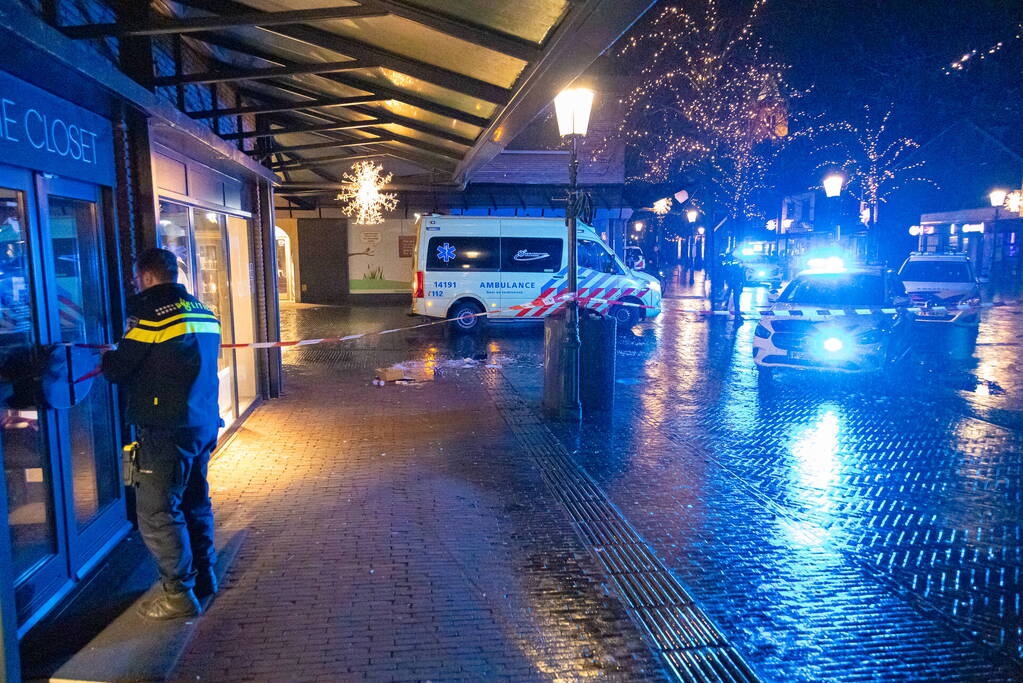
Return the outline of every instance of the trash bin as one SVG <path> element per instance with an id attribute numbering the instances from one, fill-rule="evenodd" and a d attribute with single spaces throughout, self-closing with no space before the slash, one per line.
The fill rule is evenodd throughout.
<path id="1" fill-rule="evenodd" d="M 567 322 L 567 314 L 564 308 L 546 317 L 544 321 L 544 382 L 542 406 L 545 413 L 554 417 L 561 417 L 566 389 L 564 365 L 565 359 L 564 341 Z"/>
<path id="2" fill-rule="evenodd" d="M 605 315 L 589 310 L 580 310 L 580 339 L 581 343 L 580 362 L 580 398 L 584 412 L 611 411 L 614 406 L 616 346 L 617 338 L 617 321 L 612 315 Z"/>

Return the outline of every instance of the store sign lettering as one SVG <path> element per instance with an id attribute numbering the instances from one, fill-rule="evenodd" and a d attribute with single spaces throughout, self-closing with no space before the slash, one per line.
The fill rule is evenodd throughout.
<path id="1" fill-rule="evenodd" d="M 71 104 L 7 74 L 0 73 L 0 153 L 4 162 L 59 175 L 112 185 L 113 181 L 112 128 L 110 122 L 91 112 Z"/>

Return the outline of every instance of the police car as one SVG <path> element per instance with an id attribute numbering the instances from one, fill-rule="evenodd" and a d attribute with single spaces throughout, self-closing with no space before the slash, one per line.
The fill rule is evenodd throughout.
<path id="1" fill-rule="evenodd" d="M 413 313 L 438 318 L 450 318 L 457 329 L 467 331 L 478 327 L 484 318 L 517 321 L 542 319 L 566 306 L 568 259 L 564 219 L 451 216 L 422 216 L 417 223 L 417 246 L 415 256 L 412 309 Z M 627 268 L 590 227 L 580 224 L 578 228 L 578 295 L 581 306 L 616 316 L 621 330 L 658 315 L 661 307 L 660 281 L 650 275 Z"/>
<path id="2" fill-rule="evenodd" d="M 944 254 L 915 252 L 909 256 L 900 269 L 899 274 L 914 305 L 922 309 L 917 314 L 917 321 L 971 326 L 979 324 L 978 308 L 959 310 L 959 305 L 980 306 L 980 290 L 971 262 L 965 254 L 959 253 Z"/>
<path id="3" fill-rule="evenodd" d="M 801 272 L 787 286 L 754 330 L 753 358 L 758 370 L 768 374 L 773 368 L 820 369 L 844 372 L 868 372 L 884 370 L 905 356 L 910 350 L 910 331 L 914 316 L 907 311 L 910 301 L 898 276 L 894 272 L 868 268 L 846 268 L 838 262 Z"/>
<path id="4" fill-rule="evenodd" d="M 762 257 L 750 260 L 742 259 L 742 264 L 745 269 L 747 283 L 751 285 L 766 285 L 773 289 L 779 288 L 782 280 L 782 271 L 780 265 L 767 257 Z"/>
<path id="5" fill-rule="evenodd" d="M 625 262 L 629 268 L 639 271 L 644 271 L 646 268 L 646 262 L 645 257 L 641 248 L 637 246 L 626 246 L 624 250 L 625 256 Z"/>

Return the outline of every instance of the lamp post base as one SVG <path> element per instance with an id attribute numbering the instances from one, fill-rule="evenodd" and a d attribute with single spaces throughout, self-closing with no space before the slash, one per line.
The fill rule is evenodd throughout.
<path id="1" fill-rule="evenodd" d="M 544 385 L 542 406 L 545 415 L 556 420 L 577 421 L 581 418 L 581 404 L 579 390 L 579 375 L 578 371 L 581 345 L 577 326 L 570 325 L 568 310 L 546 317 L 544 324 Z"/>
<path id="2" fill-rule="evenodd" d="M 579 334 L 578 313 L 574 303 L 569 305 L 569 309 L 563 346 L 564 350 L 564 389 L 563 400 L 559 412 L 559 418 L 563 420 L 581 420 L 580 379 L 579 375 L 581 342 Z"/>

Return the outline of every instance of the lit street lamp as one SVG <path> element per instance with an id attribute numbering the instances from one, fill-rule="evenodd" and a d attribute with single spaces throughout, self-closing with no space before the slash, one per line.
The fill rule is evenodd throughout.
<path id="1" fill-rule="evenodd" d="M 835 225 L 835 242 L 840 245 L 841 235 L 841 228 L 837 206 L 837 199 L 840 195 L 846 179 L 843 173 L 834 172 L 826 176 L 822 182 L 826 196 L 831 200 L 831 210 Z"/>
<path id="2" fill-rule="evenodd" d="M 696 209 L 690 209 L 686 211 L 686 215 L 688 222 L 693 223 L 697 222 L 699 215 L 699 211 Z"/>
<path id="3" fill-rule="evenodd" d="M 580 347 L 578 305 L 575 297 L 578 293 L 577 264 L 577 215 L 579 207 L 579 195 L 577 187 L 578 153 L 578 140 L 586 134 L 594 95 L 593 91 L 585 88 L 574 88 L 561 91 L 554 100 L 560 135 L 571 139 L 571 151 L 569 171 L 569 184 L 566 213 L 568 260 L 568 290 L 572 296 L 567 305 L 567 320 L 564 345 L 565 349 L 564 388 L 561 413 L 565 417 L 580 418 L 581 412 L 579 389 L 579 353 Z"/>
<path id="4" fill-rule="evenodd" d="M 1005 203 L 1009 194 L 1008 190 L 997 188 L 989 192 L 989 199 L 991 204 L 995 209 L 991 230 L 996 235 L 992 239 L 1000 239 L 997 234 L 1000 209 Z"/>
<path id="5" fill-rule="evenodd" d="M 831 173 L 823 179 L 822 183 L 827 197 L 830 198 L 835 198 L 840 196 L 845 180 L 845 176 L 840 173 Z"/>

